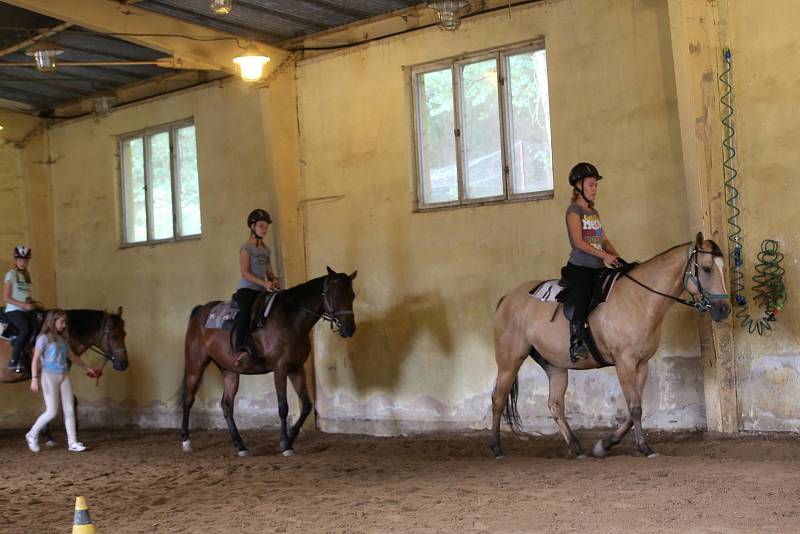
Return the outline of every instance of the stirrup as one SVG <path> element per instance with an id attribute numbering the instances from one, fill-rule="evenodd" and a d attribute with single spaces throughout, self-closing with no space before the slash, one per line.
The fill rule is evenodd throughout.
<path id="1" fill-rule="evenodd" d="M 588 358 L 590 354 L 586 345 L 582 339 L 580 340 L 576 340 L 576 342 L 570 344 L 570 361 L 573 363 L 577 363 L 578 360 Z"/>

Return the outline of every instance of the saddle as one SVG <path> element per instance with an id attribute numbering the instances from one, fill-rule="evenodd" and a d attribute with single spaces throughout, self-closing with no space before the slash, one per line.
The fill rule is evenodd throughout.
<path id="1" fill-rule="evenodd" d="M 566 319 L 571 322 L 576 308 L 579 303 L 574 297 L 574 292 L 570 291 L 569 284 L 563 280 L 547 280 L 539 284 L 529 291 L 529 295 L 542 301 L 562 304 L 563 312 Z M 633 269 L 638 263 L 623 263 L 623 267 L 615 268 L 606 268 L 599 272 L 593 284 L 593 289 L 589 299 L 588 317 L 598 305 L 606 301 L 610 295 L 618 278 Z M 612 365 L 602 355 L 597 347 L 588 323 L 584 330 L 584 340 L 589 351 L 594 359 L 601 368 Z M 533 346 L 528 354 L 536 361 L 542 365 L 546 363 Z M 555 320 L 557 308 L 551 320 Z"/>
<path id="2" fill-rule="evenodd" d="M 236 324 L 236 319 L 240 310 L 238 305 L 235 300 L 221 302 L 214 306 L 208 316 L 204 325 L 207 329 L 217 329 L 229 331 L 233 330 Z M 262 326 L 265 322 L 272 308 L 277 293 L 272 293 L 266 297 L 267 301 L 264 309 L 264 313 L 257 318 L 256 317 L 255 326 Z M 259 308 L 254 306 L 254 310 Z"/>

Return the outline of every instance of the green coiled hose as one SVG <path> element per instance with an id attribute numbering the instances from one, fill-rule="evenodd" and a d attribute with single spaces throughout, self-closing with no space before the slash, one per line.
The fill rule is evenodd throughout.
<path id="1" fill-rule="evenodd" d="M 726 47 L 723 51 L 723 61 L 724 67 L 719 79 L 724 88 L 720 101 L 722 108 L 722 123 L 724 130 L 724 137 L 722 142 L 724 155 L 723 166 L 725 177 L 726 203 L 730 209 L 730 216 L 727 220 L 730 230 L 728 237 L 730 249 L 729 268 L 732 302 L 736 310 L 735 316 L 741 321 L 740 325 L 751 334 L 756 332 L 760 335 L 773 328 L 771 324 L 783 308 L 786 301 L 786 291 L 783 281 L 784 270 L 780 264 L 784 257 L 779 251 L 779 244 L 776 240 L 767 239 L 762 242 L 755 267 L 757 274 L 752 277 L 755 285 L 751 288 L 754 293 L 754 301 L 763 311 L 763 317 L 752 317 L 749 312 L 747 301 L 744 295 L 744 276 L 742 269 L 744 262 L 742 229 L 737 220 L 741 212 L 737 205 L 740 194 L 733 181 L 739 176 L 733 161 L 736 154 L 733 144 L 735 132 L 732 121 L 733 116 L 731 75 L 732 67 L 732 54 Z"/>

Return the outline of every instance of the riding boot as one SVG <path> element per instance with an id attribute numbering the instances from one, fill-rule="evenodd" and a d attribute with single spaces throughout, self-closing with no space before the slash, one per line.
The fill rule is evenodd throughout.
<path id="1" fill-rule="evenodd" d="M 589 355 L 588 350 L 583 339 L 584 327 L 583 322 L 570 322 L 570 359 L 572 363 L 576 363 L 580 359 L 587 358 Z"/>

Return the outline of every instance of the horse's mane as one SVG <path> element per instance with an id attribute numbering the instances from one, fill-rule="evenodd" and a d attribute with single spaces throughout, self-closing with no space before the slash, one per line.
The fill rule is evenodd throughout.
<path id="1" fill-rule="evenodd" d="M 280 295 L 292 302 L 299 303 L 310 294 L 315 293 L 321 294 L 322 291 L 321 286 L 327 275 L 312 279 L 294 286 L 288 289 L 281 291 Z M 263 315 L 268 301 L 271 294 L 269 291 L 261 291 L 253 305 L 251 315 L 251 327 L 254 327 L 258 321 Z"/>
<path id="2" fill-rule="evenodd" d="M 77 309 L 67 310 L 68 320 L 68 325 L 71 337 L 81 340 L 87 340 L 100 330 L 105 312 L 99 310 Z"/>

